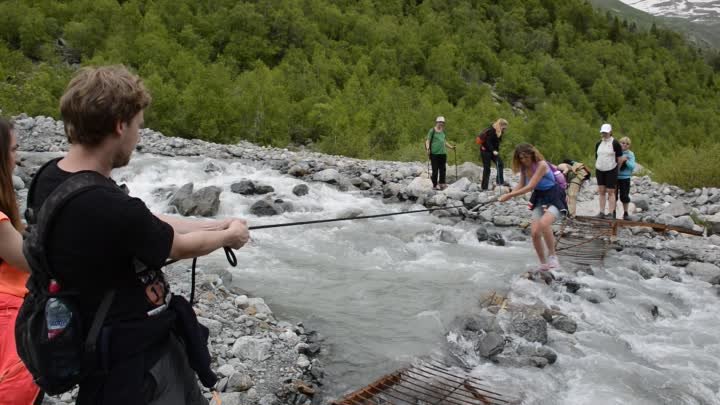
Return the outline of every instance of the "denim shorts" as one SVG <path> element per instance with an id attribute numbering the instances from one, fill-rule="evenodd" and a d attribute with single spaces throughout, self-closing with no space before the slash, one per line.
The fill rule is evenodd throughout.
<path id="1" fill-rule="evenodd" d="M 556 221 L 559 217 L 560 219 L 561 214 L 559 209 L 553 205 L 549 205 L 546 210 L 544 206 L 537 206 L 533 208 L 532 213 L 532 219 L 534 220 L 539 219 L 543 216 L 545 212 L 549 212 L 554 216 Z"/>

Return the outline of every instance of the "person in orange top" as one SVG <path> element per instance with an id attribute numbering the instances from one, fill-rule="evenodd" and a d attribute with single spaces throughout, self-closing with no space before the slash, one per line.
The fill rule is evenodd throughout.
<path id="1" fill-rule="evenodd" d="M 27 292 L 25 285 L 29 276 L 29 267 L 22 252 L 22 237 L 20 233 L 23 227 L 19 214 L 12 178 L 12 173 L 15 165 L 18 146 L 12 123 L 0 117 L 0 405 L 28 405 L 41 402 L 42 398 L 39 388 L 34 384 L 32 376 L 19 358 L 16 350 L 15 333 L 15 321 L 20 307 Z"/>

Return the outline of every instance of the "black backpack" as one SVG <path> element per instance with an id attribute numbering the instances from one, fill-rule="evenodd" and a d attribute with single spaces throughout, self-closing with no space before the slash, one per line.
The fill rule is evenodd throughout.
<path id="1" fill-rule="evenodd" d="M 16 345 L 18 354 L 34 378 L 36 384 L 47 394 L 54 395 L 69 391 L 88 376 L 103 372 L 98 360 L 97 349 L 98 337 L 115 294 L 114 289 L 105 292 L 87 333 L 76 304 L 79 292 L 61 288 L 59 292 L 51 293 L 49 288 L 51 280 L 55 278 L 46 253 L 47 237 L 57 214 L 68 201 L 80 194 L 96 188 L 118 188 L 112 181 L 93 171 L 83 171 L 74 174 L 58 186 L 42 205 L 38 214 L 29 207 L 25 214 L 28 225 L 22 250 L 32 271 L 26 286 L 29 291 L 19 311 L 15 326 Z M 50 336 L 45 312 L 48 301 L 54 298 L 65 306 L 70 315 L 69 323 L 58 331 L 52 329 Z M 55 159 L 45 164 L 38 172 L 32 182 L 28 196 L 28 207 L 32 203 L 36 180 L 40 174 Z"/>

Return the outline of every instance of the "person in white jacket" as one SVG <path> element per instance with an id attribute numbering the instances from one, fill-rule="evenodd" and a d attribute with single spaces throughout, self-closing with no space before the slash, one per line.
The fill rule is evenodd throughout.
<path id="1" fill-rule="evenodd" d="M 618 161 L 622 154 L 622 148 L 618 141 L 613 138 L 611 124 L 605 123 L 600 127 L 601 139 L 595 146 L 596 156 L 596 161 L 595 166 L 599 197 L 599 210 L 598 218 L 606 218 L 610 215 L 615 219 L 616 195 L 615 197 L 618 175 Z M 608 204 L 609 215 L 605 213 L 606 200 Z"/>

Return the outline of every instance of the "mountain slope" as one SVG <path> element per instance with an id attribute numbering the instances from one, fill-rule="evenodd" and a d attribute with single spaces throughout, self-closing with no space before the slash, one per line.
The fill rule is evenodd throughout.
<path id="1" fill-rule="evenodd" d="M 690 41 L 698 46 L 720 49 L 720 0 L 693 1 L 682 0 L 589 0 L 592 4 L 603 9 L 609 10 L 615 14 L 631 21 L 635 21 L 642 26 L 648 27 L 654 23 L 684 33 Z"/>

